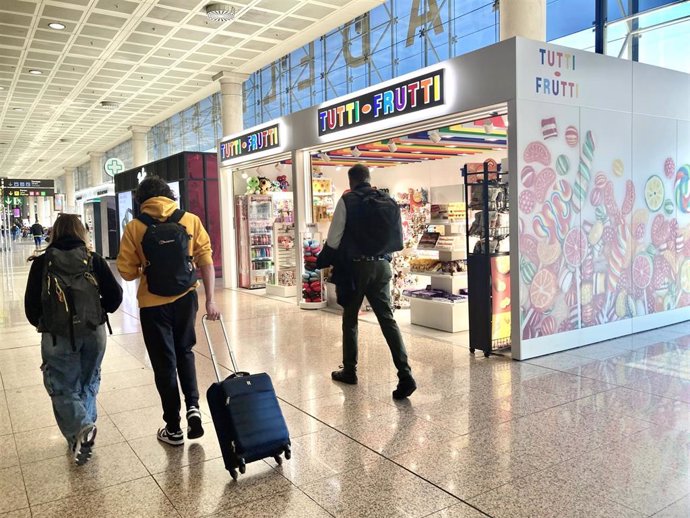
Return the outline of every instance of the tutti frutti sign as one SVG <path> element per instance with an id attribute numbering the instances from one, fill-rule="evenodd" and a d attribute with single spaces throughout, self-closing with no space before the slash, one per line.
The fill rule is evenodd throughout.
<path id="1" fill-rule="evenodd" d="M 220 147 L 221 160 L 233 159 L 276 148 L 280 146 L 279 124 L 273 124 L 228 140 L 221 142 Z"/>
<path id="2" fill-rule="evenodd" d="M 438 106 L 444 104 L 444 70 L 440 69 L 385 87 L 377 89 L 323 108 L 318 110 L 318 122 L 319 136 L 325 135 L 347 129 Z"/>

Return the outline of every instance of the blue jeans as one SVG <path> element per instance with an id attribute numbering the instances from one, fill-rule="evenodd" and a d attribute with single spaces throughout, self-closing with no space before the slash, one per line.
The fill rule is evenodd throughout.
<path id="1" fill-rule="evenodd" d="M 68 337 L 55 336 L 55 342 L 52 334 L 42 333 L 41 349 L 43 363 L 41 367 L 45 387 L 51 398 L 55 417 L 61 432 L 70 444 L 74 442 L 78 433 L 84 426 L 95 423 L 97 418 L 97 410 L 96 399 L 100 383 L 101 364 L 104 356 L 107 338 L 104 324 L 90 334 L 82 337 L 75 337 L 74 348 Z"/>

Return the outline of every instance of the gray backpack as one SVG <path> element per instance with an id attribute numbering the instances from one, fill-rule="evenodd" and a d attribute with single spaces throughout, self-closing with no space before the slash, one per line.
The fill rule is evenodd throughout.
<path id="1" fill-rule="evenodd" d="M 74 346 L 74 337 L 83 336 L 93 331 L 105 321 L 104 314 L 101 304 L 99 285 L 94 273 L 91 253 L 83 246 L 68 250 L 60 250 L 51 246 L 46 250 L 44 258 L 44 270 L 41 300 L 42 306 L 41 331 L 47 332 L 53 335 L 69 338 Z"/>

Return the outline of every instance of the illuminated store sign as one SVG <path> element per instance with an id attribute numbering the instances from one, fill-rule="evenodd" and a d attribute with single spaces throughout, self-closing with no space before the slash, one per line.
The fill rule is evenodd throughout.
<path id="1" fill-rule="evenodd" d="M 351 128 L 413 112 L 442 105 L 444 101 L 443 69 L 394 84 L 394 85 L 369 92 L 358 97 L 346 100 L 334 105 L 318 110 L 319 136 Z"/>
<path id="2" fill-rule="evenodd" d="M 245 156 L 279 147 L 280 143 L 279 129 L 279 125 L 275 124 L 240 136 L 227 141 L 221 142 L 220 148 L 221 160 L 227 160 Z"/>

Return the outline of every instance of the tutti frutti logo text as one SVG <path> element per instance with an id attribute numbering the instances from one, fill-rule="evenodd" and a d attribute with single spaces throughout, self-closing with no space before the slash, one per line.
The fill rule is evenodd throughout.
<path id="1" fill-rule="evenodd" d="M 538 75 L 535 79 L 535 85 L 536 93 L 549 96 L 568 98 L 579 98 L 579 86 L 577 82 L 568 79 L 563 75 L 568 72 L 572 72 L 576 70 L 576 58 L 575 54 L 551 49 L 540 48 L 537 59 L 542 68 L 546 70 L 543 75 Z"/>
<path id="2" fill-rule="evenodd" d="M 279 126 L 277 123 L 242 135 L 227 141 L 223 141 L 220 146 L 221 160 L 232 159 L 275 148 L 280 145 Z"/>
<path id="3" fill-rule="evenodd" d="M 325 107 L 318 110 L 318 128 L 319 136 L 413 112 L 434 107 L 444 103 L 444 70 L 440 69 L 387 87 L 383 87 L 349 99 Z"/>

